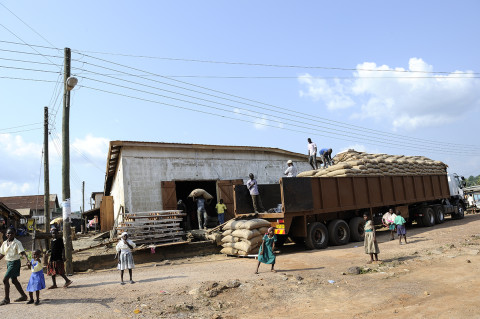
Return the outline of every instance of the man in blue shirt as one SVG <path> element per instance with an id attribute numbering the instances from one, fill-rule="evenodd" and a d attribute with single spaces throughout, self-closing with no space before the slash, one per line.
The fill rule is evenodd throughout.
<path id="1" fill-rule="evenodd" d="M 332 163 L 332 159 L 331 156 L 332 150 L 331 148 L 329 149 L 324 148 L 319 151 L 321 159 L 324 165 L 324 168 L 327 168 L 329 164 L 331 167 Z"/>

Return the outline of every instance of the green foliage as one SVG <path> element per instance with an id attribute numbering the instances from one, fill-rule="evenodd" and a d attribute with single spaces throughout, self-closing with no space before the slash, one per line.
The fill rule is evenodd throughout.
<path id="1" fill-rule="evenodd" d="M 471 176 L 466 179 L 466 185 L 467 187 L 476 185 L 480 185 L 480 175 L 476 176 Z"/>

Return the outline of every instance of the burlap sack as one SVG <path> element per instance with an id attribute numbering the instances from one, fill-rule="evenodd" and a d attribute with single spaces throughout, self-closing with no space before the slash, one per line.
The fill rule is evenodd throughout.
<path id="1" fill-rule="evenodd" d="M 231 219 L 233 220 L 228 221 L 223 228 L 223 230 L 231 230 L 240 229 L 245 222 L 245 220 L 235 220 Z"/>
<path id="2" fill-rule="evenodd" d="M 234 244 L 236 243 L 227 242 L 229 243 L 224 243 L 223 242 L 222 247 L 227 248 L 234 247 Z"/>
<path id="3" fill-rule="evenodd" d="M 260 236 L 262 234 L 256 229 L 251 230 L 245 229 L 237 229 L 239 230 L 235 230 L 232 232 L 232 236 L 244 239 L 249 239 L 256 236 Z"/>
<path id="4" fill-rule="evenodd" d="M 250 229 L 255 229 L 263 227 L 270 227 L 271 223 L 266 220 L 262 219 L 253 219 L 247 221 L 241 225 L 241 229 L 247 229 L 252 230 Z"/>
<path id="5" fill-rule="evenodd" d="M 229 235 L 225 237 L 223 237 L 221 241 L 224 243 L 232 243 L 240 241 L 240 238 L 236 237 L 231 236 L 233 235 Z"/>
<path id="6" fill-rule="evenodd" d="M 250 252 L 254 249 L 260 246 L 261 242 L 261 240 L 260 238 L 260 242 L 254 242 L 242 241 L 235 243 L 234 244 L 234 248 L 238 250 L 241 250 L 246 252 Z"/>
<path id="7" fill-rule="evenodd" d="M 298 174 L 297 173 L 297 177 L 310 177 L 316 174 L 317 172 L 317 170 L 311 170 L 309 171 L 305 171 Z"/>
<path id="8" fill-rule="evenodd" d="M 225 230 L 222 234 L 223 237 L 225 237 L 231 234 L 233 231 L 232 229 L 229 229 Z"/>
<path id="9" fill-rule="evenodd" d="M 238 250 L 232 247 L 227 247 L 223 248 L 220 252 L 220 253 L 228 255 L 237 255 Z"/>
<path id="10" fill-rule="evenodd" d="M 199 197 L 201 196 L 208 200 L 213 198 L 213 196 L 209 194 L 209 193 L 202 189 L 194 189 L 190 194 L 188 197 Z"/>

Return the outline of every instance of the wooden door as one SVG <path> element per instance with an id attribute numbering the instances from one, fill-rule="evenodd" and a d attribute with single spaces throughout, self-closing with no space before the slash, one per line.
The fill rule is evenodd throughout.
<path id="1" fill-rule="evenodd" d="M 114 213 L 113 196 L 103 196 L 100 207 L 100 227 L 102 232 L 112 230 L 114 225 Z"/>
<path id="2" fill-rule="evenodd" d="M 243 184 L 243 179 L 237 179 L 235 180 L 221 180 L 217 182 L 218 189 L 218 193 L 217 200 L 223 199 L 224 203 L 227 207 L 227 211 L 225 217 L 225 222 L 233 218 L 234 218 L 234 208 L 233 187 L 234 185 Z"/>
<path id="3" fill-rule="evenodd" d="M 162 201 L 163 205 L 163 210 L 175 210 L 177 209 L 177 205 L 176 190 L 175 181 L 162 181 L 161 184 Z"/>

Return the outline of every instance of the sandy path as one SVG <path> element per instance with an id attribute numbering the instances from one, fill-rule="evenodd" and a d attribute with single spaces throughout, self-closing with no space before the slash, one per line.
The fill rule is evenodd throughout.
<path id="1" fill-rule="evenodd" d="M 270 273 L 267 266 L 260 267 L 261 275 L 253 275 L 255 261 L 250 259 L 232 258 L 219 255 L 138 265 L 134 272 L 135 284 L 119 285 L 119 273 L 115 269 L 79 274 L 72 277 L 74 283 L 70 288 L 41 291 L 42 305 L 36 306 L 14 303 L 0 308 L 0 315 L 46 318 L 54 314 L 59 318 L 156 318 L 255 318 L 268 313 L 275 318 L 365 318 L 381 315 L 397 318 L 408 316 L 414 318 L 480 318 L 478 307 L 479 302 L 480 268 L 480 215 L 471 215 L 460 221 L 452 221 L 430 228 L 413 228 L 408 230 L 410 244 L 400 246 L 397 241 L 389 241 L 387 233 L 379 234 L 382 264 L 373 265 L 361 275 L 342 275 L 349 267 L 356 266 L 365 267 L 368 256 L 363 253 L 363 242 L 316 251 L 307 251 L 297 246 L 285 247 L 277 260 L 278 273 Z M 233 279 L 238 279 L 240 286 L 236 288 L 217 289 Z M 28 271 L 22 271 L 20 280 L 25 288 L 29 275 Z M 5 262 L 1 260 L 0 271 L 5 272 Z M 213 282 L 220 283 L 211 294 Z M 11 299 L 18 297 L 18 293 L 13 291 Z"/>

